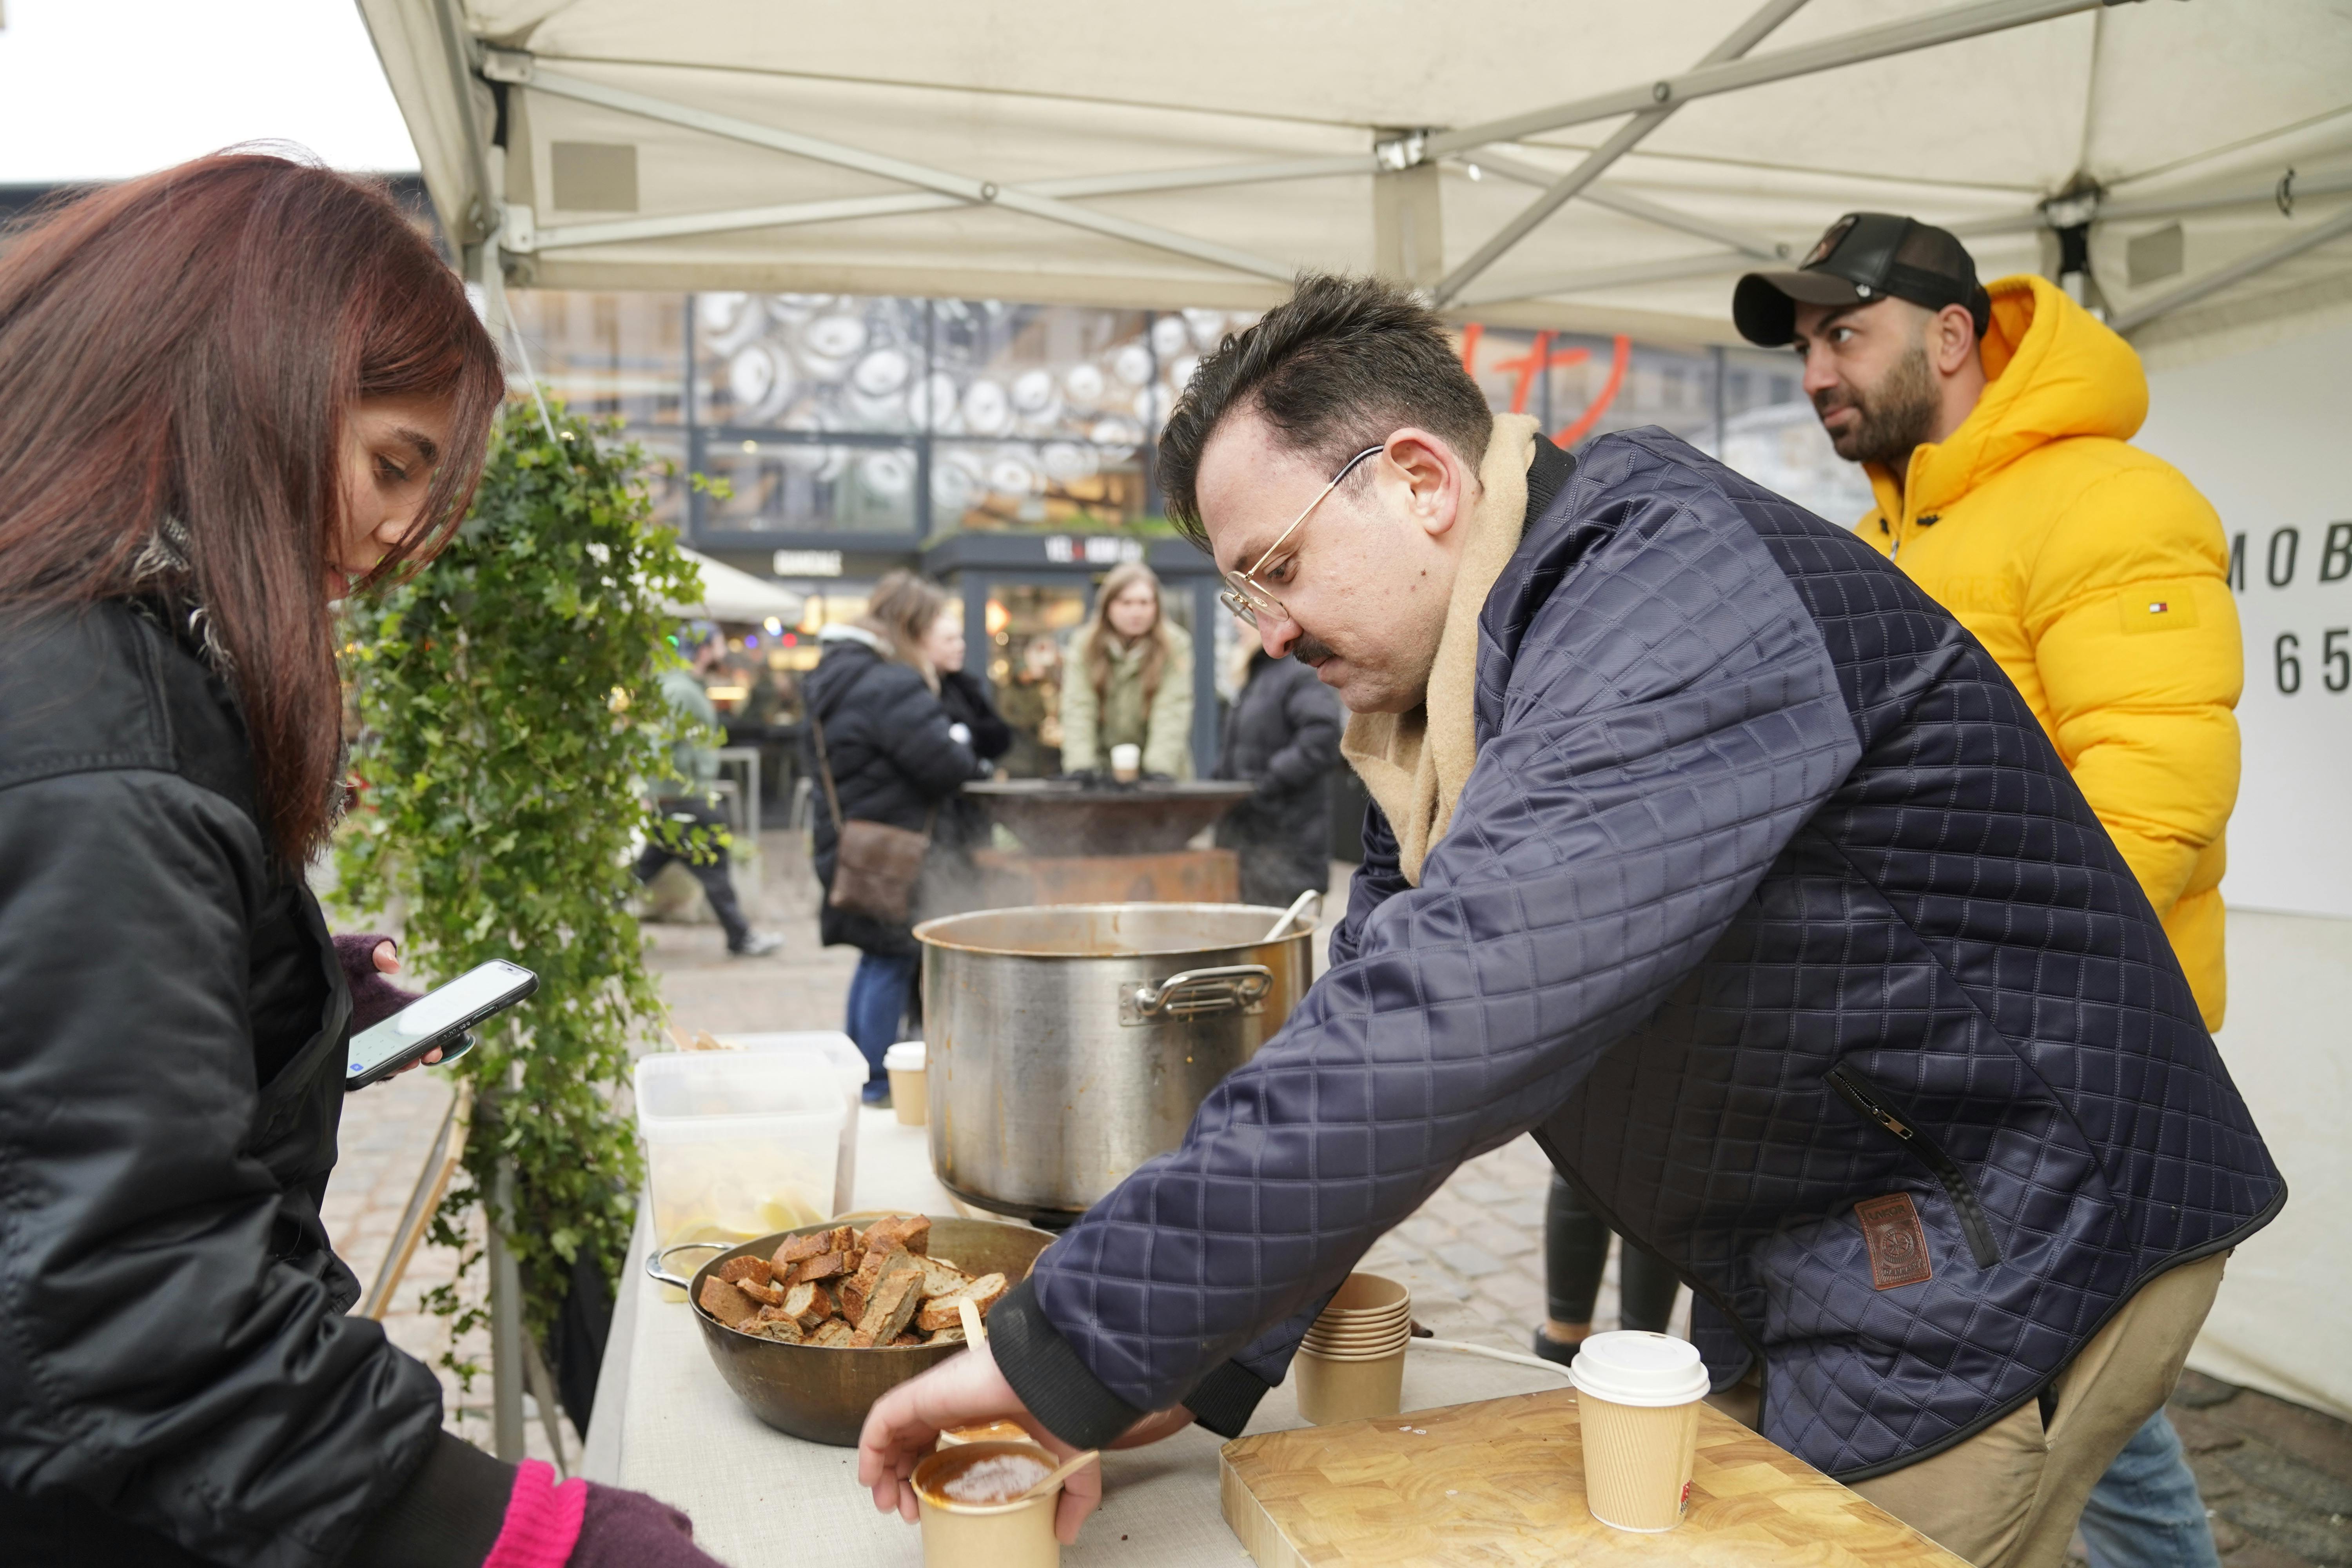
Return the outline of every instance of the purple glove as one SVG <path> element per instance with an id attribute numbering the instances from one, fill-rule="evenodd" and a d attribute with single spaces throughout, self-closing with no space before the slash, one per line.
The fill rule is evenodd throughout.
<path id="1" fill-rule="evenodd" d="M 643 1493 L 587 1483 L 587 1499 L 581 1530 L 565 1568 L 724 1568 L 692 1543 L 692 1524 L 686 1515 Z"/>
<path id="2" fill-rule="evenodd" d="M 390 942 L 397 949 L 393 938 L 378 933 L 335 935 L 332 941 L 352 996 L 351 1033 L 358 1034 L 421 998 L 421 994 L 394 984 L 377 966 L 373 956 L 378 947 Z"/>

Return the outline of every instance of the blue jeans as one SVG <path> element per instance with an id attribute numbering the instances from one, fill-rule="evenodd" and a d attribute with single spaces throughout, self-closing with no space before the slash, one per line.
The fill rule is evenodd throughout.
<path id="1" fill-rule="evenodd" d="M 2078 1523 L 2093 1568 L 2221 1568 L 2199 1489 L 2180 1442 L 2160 1408 L 2133 1436 L 2093 1490 Z"/>
<path id="2" fill-rule="evenodd" d="M 865 952 L 856 969 L 848 993 L 846 1031 L 870 1065 L 866 1098 L 873 1100 L 887 1091 L 887 1079 L 882 1062 L 888 1047 L 900 1038 L 899 1030 L 916 977 L 919 954 L 897 956 Z"/>

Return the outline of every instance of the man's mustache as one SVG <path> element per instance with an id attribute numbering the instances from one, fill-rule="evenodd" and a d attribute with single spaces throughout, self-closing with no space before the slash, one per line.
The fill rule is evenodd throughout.
<path id="1" fill-rule="evenodd" d="M 1302 634 L 1291 649 L 1290 656 L 1300 663 L 1312 667 L 1318 667 L 1328 659 L 1337 657 L 1335 651 L 1327 644 L 1308 634 Z"/>

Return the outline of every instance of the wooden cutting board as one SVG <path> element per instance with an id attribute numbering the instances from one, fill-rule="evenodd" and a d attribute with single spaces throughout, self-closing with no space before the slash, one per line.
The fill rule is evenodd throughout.
<path id="1" fill-rule="evenodd" d="M 1802 1564 L 1811 1568 L 1968 1568 L 1964 1562 L 1853 1492 L 1714 1409 L 1702 1407 L 1693 1484 L 1685 1524 L 1671 1532 L 1648 1536 L 1616 1531 L 1593 1520 L 1586 1508 L 1575 1394 L 1566 1388 L 1381 1419 L 1247 1436 L 1224 1445 L 1220 1462 L 1223 1514 L 1261 1568 L 1349 1568 L 1357 1564 L 1698 1563 L 1752 1568 Z"/>

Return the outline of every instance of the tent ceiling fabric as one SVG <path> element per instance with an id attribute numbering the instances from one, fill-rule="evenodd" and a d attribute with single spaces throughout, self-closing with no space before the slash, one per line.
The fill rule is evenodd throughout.
<path id="1" fill-rule="evenodd" d="M 1729 279 L 1749 264 L 1733 244 L 1801 249 L 1842 211 L 1895 209 L 1961 228 L 1987 275 L 2051 268 L 2058 245 L 2036 214 L 2043 199 L 2095 185 L 2090 268 L 2106 305 L 2144 346 L 2207 347 L 2272 323 L 2352 310 L 2352 18 L 2342 0 L 2145 0 L 2113 5 L 1982 0 L 1778 0 L 1779 19 L 1731 70 L 1771 75 L 1776 57 L 1952 16 L 2000 29 L 1710 96 L 1679 98 L 1632 151 L 1473 277 L 1451 278 L 1553 181 L 1630 123 L 1627 112 L 1547 129 L 1416 163 L 1400 132 L 1454 131 L 1601 95 L 1681 79 L 1758 13 L 1759 0 L 1561 0 L 1552 5 L 1202 1 L 1178 13 L 1121 0 L 912 0 L 889 9 L 745 0 L 360 0 L 444 216 L 468 239 L 507 211 L 501 243 L 513 282 L 578 288 L 730 288 L 1165 307 L 1270 304 L 1298 268 L 1389 271 L 1441 292 L 1449 310 L 1485 320 L 1727 342 Z M 1118 175 L 1303 163 L 1309 175 L 1103 193 Z M 505 184 L 481 225 L 464 220 L 484 180 Z M 2172 296 L 2236 270 L 2248 273 L 2175 307 Z M 459 80 L 471 99 L 479 157 L 468 142 Z M 2179 222 L 2181 238 L 2131 247 Z"/>
<path id="2" fill-rule="evenodd" d="M 691 604 L 670 603 L 664 605 L 666 613 L 726 622 L 759 624 L 772 617 L 796 626 L 805 608 L 804 596 L 697 552 L 682 548 L 679 552 L 700 572 L 703 598 Z"/>

